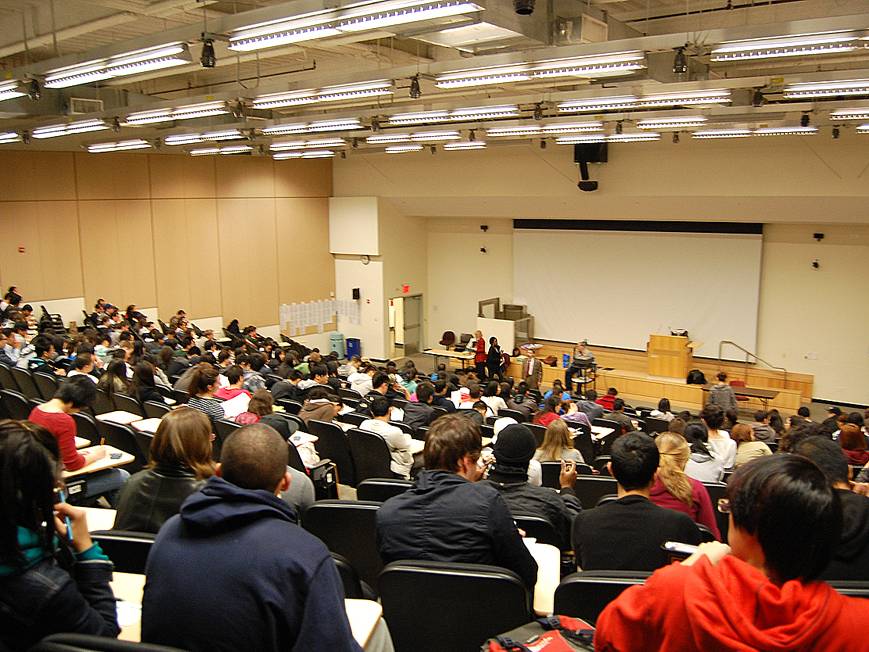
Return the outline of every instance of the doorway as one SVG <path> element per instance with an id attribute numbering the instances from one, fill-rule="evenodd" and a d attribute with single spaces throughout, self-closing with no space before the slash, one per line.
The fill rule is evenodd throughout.
<path id="1" fill-rule="evenodd" d="M 397 358 L 411 356 L 420 352 L 422 347 L 422 295 L 410 295 L 408 296 L 396 297 L 389 300 L 389 336 L 391 348 L 391 358 Z"/>

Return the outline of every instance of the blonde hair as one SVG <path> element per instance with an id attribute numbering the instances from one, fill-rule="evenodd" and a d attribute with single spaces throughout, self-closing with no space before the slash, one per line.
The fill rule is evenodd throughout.
<path id="1" fill-rule="evenodd" d="M 574 448 L 570 432 L 566 423 L 560 419 L 556 419 L 547 426 L 543 442 L 540 448 L 543 460 L 548 461 L 560 461 L 562 458 L 562 450 Z"/>
<path id="2" fill-rule="evenodd" d="M 150 446 L 151 462 L 149 466 L 153 467 L 159 464 L 186 466 L 192 470 L 198 479 L 207 479 L 213 475 L 215 468 L 212 458 L 211 434 L 212 428 L 210 419 L 202 412 L 185 406 L 181 406 L 165 415 L 161 420 Z"/>
<path id="3" fill-rule="evenodd" d="M 658 476 L 668 492 L 680 501 L 690 506 L 693 502 L 693 485 L 684 470 L 690 455 L 690 449 L 688 443 L 682 435 L 668 432 L 659 435 L 655 441 L 660 457 Z"/>

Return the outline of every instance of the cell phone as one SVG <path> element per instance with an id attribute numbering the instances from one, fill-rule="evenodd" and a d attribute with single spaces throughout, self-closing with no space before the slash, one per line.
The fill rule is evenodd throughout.
<path id="1" fill-rule="evenodd" d="M 116 452 L 118 453 L 110 453 L 110 459 L 119 459 L 122 457 L 122 453 Z"/>
<path id="2" fill-rule="evenodd" d="M 70 517 L 64 515 L 64 521 L 66 528 L 68 541 L 71 543 L 73 542 L 73 534 Z M 55 492 L 55 503 L 65 503 L 67 498 L 63 489 L 57 489 Z"/>
<path id="3" fill-rule="evenodd" d="M 679 542 L 670 541 L 666 541 L 661 546 L 663 550 L 675 556 L 683 557 L 687 557 L 695 553 L 699 549 L 698 546 Z"/>

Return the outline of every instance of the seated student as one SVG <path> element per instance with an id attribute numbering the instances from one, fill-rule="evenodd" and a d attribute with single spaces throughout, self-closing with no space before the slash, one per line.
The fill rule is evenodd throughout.
<path id="1" fill-rule="evenodd" d="M 358 368 L 348 376 L 347 380 L 350 385 L 350 388 L 357 392 L 363 397 L 373 389 L 372 384 L 372 379 L 377 369 L 372 365 L 366 363 Z"/>
<path id="2" fill-rule="evenodd" d="M 409 450 L 413 437 L 390 423 L 392 408 L 384 397 L 380 397 L 373 400 L 369 408 L 372 416 L 361 423 L 359 428 L 380 435 L 388 446 L 391 458 L 390 467 L 392 472 L 405 479 L 410 479 L 410 471 L 413 464 L 413 457 Z"/>
<path id="3" fill-rule="evenodd" d="M 722 461 L 725 469 L 732 469 L 735 463 L 737 448 L 736 442 L 732 440 L 728 432 L 722 429 L 724 418 L 724 411 L 716 404 L 706 404 L 700 414 L 701 419 L 707 427 L 708 448 L 717 454 Z"/>
<path id="4" fill-rule="evenodd" d="M 109 583 L 112 578 L 112 564 L 90 537 L 85 510 L 56 501 L 62 484 L 59 448 L 56 439 L 41 426 L 22 421 L 2 420 L 0 424 L 0 486 L 0 643 L 0 649 L 16 652 L 30 649 L 44 637 L 56 633 L 78 633 L 115 638 L 120 631 L 117 621 L 115 600 Z M 63 555 L 59 548 L 71 547 L 72 555 Z M 65 519 L 70 523 L 72 531 L 68 534 Z"/>
<path id="5" fill-rule="evenodd" d="M 531 485 L 528 480 L 529 465 L 535 453 L 535 438 L 527 426 L 513 423 L 501 430 L 493 449 L 494 463 L 489 467 L 487 480 L 497 488 L 505 500 L 513 515 L 527 515 L 542 516 L 552 524 L 561 539 L 561 550 L 571 549 L 571 528 L 574 517 L 582 509 L 573 489 L 576 479 L 576 468 L 572 465 L 563 465 L 559 480 L 561 489 L 557 494 L 552 489 Z"/>
<path id="6" fill-rule="evenodd" d="M 212 366 L 206 363 L 200 363 L 195 368 L 191 376 L 187 406 L 205 413 L 213 421 L 224 418 L 225 413 L 220 401 L 214 398 L 214 394 L 218 387 L 218 373 Z"/>
<path id="7" fill-rule="evenodd" d="M 737 453 L 735 459 L 734 466 L 737 467 L 759 457 L 772 454 L 772 452 L 765 442 L 756 441 L 754 437 L 754 430 L 747 424 L 741 424 L 737 423 L 733 428 L 730 434 L 732 438 L 737 444 Z"/>
<path id="8" fill-rule="evenodd" d="M 96 397 L 96 388 L 92 382 L 82 377 L 74 377 L 63 382 L 58 388 L 53 398 L 32 409 L 27 421 L 40 425 L 50 432 L 56 439 L 64 470 L 77 471 L 105 457 L 107 453 L 103 446 L 92 446 L 80 452 L 76 449 L 75 440 L 77 429 L 74 419 L 70 416 L 93 404 Z M 115 505 L 117 492 L 130 476 L 124 469 L 115 468 L 86 474 L 86 498 L 105 496 L 109 503 Z"/>
<path id="9" fill-rule="evenodd" d="M 516 387 L 516 394 L 512 393 L 510 385 L 506 382 L 501 384 L 501 395 L 509 409 L 517 411 L 524 415 L 526 421 L 530 420 L 537 408 L 533 398 L 528 393 L 528 385 L 522 380 Z"/>
<path id="10" fill-rule="evenodd" d="M 242 354 L 236 357 L 236 364 L 242 368 L 244 375 L 243 388 L 252 393 L 258 389 L 265 389 L 267 385 L 265 377 L 259 372 L 265 365 L 265 359 L 260 353 L 256 353 L 249 355 Z"/>
<path id="11" fill-rule="evenodd" d="M 235 422 L 244 425 L 256 423 L 264 423 L 272 427 L 287 440 L 298 430 L 299 424 L 286 418 L 280 414 L 274 412 L 274 402 L 272 394 L 267 390 L 261 389 L 256 391 L 250 399 L 246 410 L 235 417 Z"/>
<path id="12" fill-rule="evenodd" d="M 578 409 L 586 414 L 590 420 L 598 418 L 603 418 L 604 413 L 604 409 L 601 405 L 597 403 L 597 392 L 590 388 L 586 393 L 585 398 L 577 400 L 576 403 Z"/>
<path id="13" fill-rule="evenodd" d="M 215 466 L 212 460 L 212 428 L 210 420 L 201 412 L 184 405 L 164 415 L 150 445 L 150 461 L 148 468 L 133 475 L 120 492 L 114 528 L 118 529 L 157 533 L 166 520 L 178 513 L 181 505 L 188 496 L 202 487 L 207 479 L 213 475 Z"/>
<path id="14" fill-rule="evenodd" d="M 10 328 L 4 328 L 0 333 L 0 363 L 4 364 L 10 367 L 14 367 L 18 362 L 21 344 L 14 336 Z"/>
<path id="15" fill-rule="evenodd" d="M 609 387 L 606 395 L 598 398 L 594 401 L 599 405 L 606 411 L 610 413 L 613 409 L 613 405 L 619 391 L 613 387 Z"/>
<path id="16" fill-rule="evenodd" d="M 696 421 L 686 425 L 683 434 L 690 448 L 689 460 L 686 464 L 685 471 L 688 476 L 701 482 L 716 483 L 721 482 L 724 472 L 724 464 L 715 452 L 708 447 L 707 428 L 702 422 Z M 671 425 L 676 422 L 675 418 Z"/>
<path id="17" fill-rule="evenodd" d="M 488 483 L 477 483 L 483 472 L 478 463 L 482 447 L 480 432 L 477 426 L 460 414 L 442 416 L 431 425 L 423 452 L 425 469 L 421 471 L 411 489 L 384 502 L 377 513 L 377 543 L 384 563 L 405 559 L 488 564 L 503 567 L 516 572 L 529 590 L 536 582 L 537 564 L 522 540 L 504 500 L 495 487 Z"/>
<path id="18" fill-rule="evenodd" d="M 664 420 L 670 422 L 675 416 L 671 411 L 670 401 L 666 398 L 661 398 L 658 403 L 657 407 L 648 414 L 653 418 Z"/>
<path id="19" fill-rule="evenodd" d="M 617 481 L 618 500 L 584 511 L 577 516 L 573 528 L 573 548 L 576 554 L 578 567 L 583 570 L 653 570 L 668 564 L 668 554 L 660 548 L 666 540 L 698 545 L 701 540 L 699 529 L 686 514 L 656 506 L 649 498 L 655 479 L 660 457 L 653 439 L 644 433 L 635 432 L 618 437 L 613 444 L 608 469 Z"/>
<path id="20" fill-rule="evenodd" d="M 243 387 L 244 383 L 244 373 L 241 367 L 237 365 L 232 365 L 225 370 L 221 375 L 226 379 L 226 386 L 221 387 L 215 391 L 214 397 L 223 400 L 228 400 L 234 398 L 240 394 L 244 394 L 250 397 L 252 393 Z"/>
<path id="21" fill-rule="evenodd" d="M 559 410 L 561 399 L 555 396 L 551 396 L 544 401 L 542 409 L 535 414 L 532 423 L 548 427 L 548 425 L 560 418 L 558 410 Z"/>
<path id="22" fill-rule="evenodd" d="M 424 381 L 416 387 L 416 401 L 411 401 L 403 408 L 404 414 L 402 422 L 417 430 L 421 427 L 428 426 L 435 417 L 436 414 L 432 406 L 434 395 L 434 388 L 432 384 L 427 381 Z"/>
<path id="23" fill-rule="evenodd" d="M 147 401 L 154 401 L 160 403 L 165 403 L 164 397 L 156 388 L 155 372 L 152 364 L 146 361 L 142 360 L 135 365 L 133 378 L 129 386 L 129 390 L 132 396 L 137 399 L 140 404 L 144 404 Z"/>
<path id="24" fill-rule="evenodd" d="M 488 406 L 480 400 L 474 402 L 469 409 L 462 408 L 457 411 L 457 413 L 468 418 L 479 427 L 483 425 L 488 414 L 489 410 Z"/>
<path id="25" fill-rule="evenodd" d="M 27 369 L 32 372 L 38 371 L 52 374 L 60 376 L 65 376 L 67 372 L 63 369 L 58 367 L 54 362 L 56 351 L 54 339 L 44 334 L 36 336 L 31 343 L 34 348 L 34 356 L 28 360 Z"/>
<path id="26" fill-rule="evenodd" d="M 481 400 L 486 403 L 491 411 L 493 416 L 497 416 L 500 410 L 508 408 L 506 402 L 499 396 L 500 388 L 498 381 L 491 380 L 487 384 Z"/>
<path id="27" fill-rule="evenodd" d="M 630 587 L 608 605 L 596 622 L 595 649 L 605 651 L 678 650 L 682 652 L 706 652 L 712 650 L 846 651 L 866 649 L 865 623 L 869 617 L 869 601 L 841 596 L 826 583 L 816 581 L 833 555 L 841 531 L 841 507 L 821 471 L 811 461 L 795 455 L 773 455 L 753 461 L 737 469 L 728 484 L 729 502 L 721 506 L 730 510 L 729 546 L 716 542 L 702 544 L 699 551 L 684 561 L 656 571 L 643 585 Z"/>
<path id="28" fill-rule="evenodd" d="M 840 429 L 838 439 L 849 465 L 863 466 L 869 462 L 869 451 L 867 451 L 867 445 L 866 438 L 859 427 L 852 423 L 845 423 Z"/>
<path id="29" fill-rule="evenodd" d="M 89 353 L 78 353 L 73 363 L 73 368 L 67 375 L 69 378 L 81 375 L 96 383 L 100 380 L 93 374 L 95 368 L 95 358 Z"/>
<path id="30" fill-rule="evenodd" d="M 631 418 L 623 412 L 625 405 L 624 400 L 620 398 L 616 398 L 613 402 L 613 407 L 611 411 L 606 414 L 604 418 L 608 420 L 616 422 L 621 425 L 622 433 L 632 432 L 637 430 Z"/>
<path id="31" fill-rule="evenodd" d="M 564 401 L 570 401 L 572 397 L 569 392 L 564 389 L 561 380 L 555 378 L 551 389 L 545 392 L 543 396 L 544 400 L 554 396 L 559 402 Z"/>
<path id="32" fill-rule="evenodd" d="M 311 378 L 307 380 L 302 380 L 299 384 L 299 388 L 302 389 L 305 395 L 313 389 L 320 387 L 324 388 L 331 394 L 337 395 L 337 391 L 330 382 L 329 370 L 327 365 L 323 364 L 315 365 L 311 368 Z"/>
<path id="33" fill-rule="evenodd" d="M 329 650 L 358 652 L 360 648 L 353 638 L 344 607 L 342 583 L 326 546 L 297 525 L 298 514 L 277 496 L 290 486 L 286 443 L 271 427 L 257 424 L 243 427 L 231 435 L 223 445 L 221 463 L 206 485 L 183 503 L 179 514 L 166 521 L 149 554 L 142 608 L 142 641 L 197 651 L 220 649 L 271 652 L 290 650 Z"/>
<path id="34" fill-rule="evenodd" d="M 409 397 L 404 388 L 397 382 L 390 383 L 389 374 L 382 372 L 376 372 L 372 378 L 372 390 L 364 397 L 367 404 L 373 399 L 378 397 L 376 395 L 385 396 L 391 402 L 396 398 L 408 399 Z"/>
<path id="35" fill-rule="evenodd" d="M 444 409 L 449 413 L 453 413 L 457 410 L 455 403 L 451 400 L 450 395 L 452 387 L 446 380 L 437 380 L 434 385 L 434 396 L 431 404 L 436 407 L 440 407 Z"/>
<path id="36" fill-rule="evenodd" d="M 556 462 L 564 460 L 576 463 L 585 463 L 582 454 L 574 448 L 572 435 L 564 420 L 555 420 L 547 426 L 543 442 L 534 454 L 534 459 L 543 462 Z"/>
<path id="37" fill-rule="evenodd" d="M 333 421 L 343 407 L 340 401 L 324 387 L 314 387 L 309 392 L 303 406 L 298 415 L 303 421 L 307 425 L 309 421 L 314 420 L 329 422 Z"/>
<path id="38" fill-rule="evenodd" d="M 467 387 L 467 394 L 461 394 L 460 401 L 456 407 L 460 410 L 467 410 L 474 409 L 474 405 L 479 402 L 482 402 L 482 391 L 479 385 L 474 382 Z M 494 416 L 494 412 L 490 409 L 488 405 L 484 403 L 486 406 L 486 414 L 483 416 Z"/>
<path id="39" fill-rule="evenodd" d="M 695 522 L 708 528 L 717 539 L 721 538 L 713 506 L 707 490 L 701 482 L 692 478 L 684 472 L 690 453 L 689 445 L 681 435 L 667 432 L 659 434 L 654 441 L 661 456 L 655 482 L 650 492 L 650 500 L 658 506 L 676 510 L 685 513 Z"/>
<path id="40" fill-rule="evenodd" d="M 575 402 L 571 401 L 562 404 L 563 413 L 561 416 L 561 420 L 565 421 L 570 427 L 575 428 L 580 424 L 591 427 L 591 423 L 587 415 L 579 409 Z"/>
<path id="41" fill-rule="evenodd" d="M 760 410 L 754 413 L 754 422 L 750 426 L 754 432 L 754 440 L 762 442 L 775 442 L 777 437 L 775 432 L 769 424 L 769 413 L 763 410 Z"/>

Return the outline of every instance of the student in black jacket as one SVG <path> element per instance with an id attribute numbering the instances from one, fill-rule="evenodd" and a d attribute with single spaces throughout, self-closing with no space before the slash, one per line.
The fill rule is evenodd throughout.
<path id="1" fill-rule="evenodd" d="M 160 403 L 165 403 L 163 395 L 156 389 L 155 372 L 153 365 L 149 362 L 143 360 L 137 363 L 134 368 L 133 378 L 130 384 L 130 392 L 143 406 L 146 401 L 154 401 Z"/>
<path id="2" fill-rule="evenodd" d="M 574 521 L 572 539 L 578 567 L 584 570 L 627 570 L 652 571 L 669 563 L 668 554 L 660 548 L 666 540 L 696 545 L 701 542 L 700 531 L 690 517 L 683 513 L 660 507 L 652 503 L 649 498 L 659 462 L 659 453 L 653 439 L 644 433 L 634 432 L 618 437 L 612 447 L 608 468 L 618 483 L 618 500 L 580 513 Z"/>
<path id="3" fill-rule="evenodd" d="M 63 632 L 116 637 L 120 630 L 117 623 L 115 600 L 109 582 L 112 577 L 112 565 L 99 546 L 91 541 L 84 510 L 62 503 L 55 504 L 55 489 L 60 483 L 59 452 L 55 438 L 42 427 L 24 422 L 4 420 L 0 423 L 0 493 L 4 497 L 0 504 L 0 650 L 25 651 L 49 634 Z M 70 566 L 61 567 L 55 558 L 66 557 Z M 71 523 L 72 535 L 68 536 L 65 518 Z"/>

